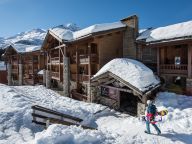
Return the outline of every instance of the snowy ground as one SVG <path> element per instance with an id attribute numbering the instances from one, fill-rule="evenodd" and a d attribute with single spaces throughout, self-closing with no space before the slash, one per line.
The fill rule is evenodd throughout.
<path id="1" fill-rule="evenodd" d="M 75 143 L 80 144 L 88 143 L 101 144 L 99 143 L 108 144 L 116 144 L 139 143 L 145 143 L 147 144 L 151 143 L 160 144 L 167 143 L 165 144 L 174 143 L 178 144 L 182 143 L 186 143 L 190 144 L 192 140 L 192 97 L 180 96 L 173 93 L 159 93 L 156 102 L 158 109 L 168 109 L 169 115 L 165 116 L 162 122 L 158 124 L 162 132 L 160 136 L 156 135 L 152 126 L 151 128 L 154 135 L 148 135 L 144 133 L 145 128 L 145 124 L 137 118 L 108 109 L 95 115 L 93 113 L 106 108 L 101 105 L 81 102 L 73 100 L 69 98 L 59 96 L 58 94 L 41 86 L 31 86 L 11 87 L 0 84 L 0 144 L 26 144 L 30 143 L 41 144 L 56 144 L 67 143 L 71 144 Z M 43 106 L 84 119 L 83 123 L 98 129 L 99 130 L 85 130 L 80 127 L 72 126 L 52 125 L 45 131 L 41 126 L 30 123 L 32 119 L 31 114 L 31 106 L 35 104 Z"/>

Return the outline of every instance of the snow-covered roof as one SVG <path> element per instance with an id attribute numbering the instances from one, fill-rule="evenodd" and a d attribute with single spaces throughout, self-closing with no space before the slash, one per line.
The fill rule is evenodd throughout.
<path id="1" fill-rule="evenodd" d="M 36 74 L 40 75 L 43 75 L 43 70 L 41 70 Z"/>
<path id="2" fill-rule="evenodd" d="M 34 45 L 36 46 L 32 45 L 18 44 L 13 44 L 15 45 L 10 45 L 19 53 L 23 53 L 36 51 L 41 49 L 41 46 L 38 46 Z"/>
<path id="3" fill-rule="evenodd" d="M 124 58 L 118 58 L 111 61 L 105 65 L 96 73 L 92 79 L 103 74 L 107 72 L 110 72 L 114 74 L 130 84 L 138 89 L 142 92 L 144 92 L 155 86 L 159 84 L 160 82 L 150 69 L 140 62 L 132 59 Z"/>
<path id="4" fill-rule="evenodd" d="M 186 22 L 180 23 L 167 26 L 163 27 L 155 28 L 154 29 L 150 28 L 148 30 L 142 31 L 138 37 L 137 38 L 138 41 L 142 40 L 146 42 L 152 42 L 161 41 L 165 41 L 173 39 L 179 39 L 188 38 L 192 38 L 192 21 L 188 21 Z"/>
<path id="5" fill-rule="evenodd" d="M 6 70 L 6 67 L 4 61 L 0 61 L 0 72 L 2 70 Z"/>
<path id="6" fill-rule="evenodd" d="M 126 27 L 126 25 L 120 22 L 116 22 L 112 23 L 108 23 L 100 24 L 96 24 L 81 30 L 75 31 L 70 30 L 65 28 L 66 27 L 57 27 L 49 30 L 52 32 L 61 39 L 63 40 L 72 41 L 80 38 L 83 37 L 87 36 L 94 33 L 99 32 L 110 30 L 113 30 L 114 29 Z"/>

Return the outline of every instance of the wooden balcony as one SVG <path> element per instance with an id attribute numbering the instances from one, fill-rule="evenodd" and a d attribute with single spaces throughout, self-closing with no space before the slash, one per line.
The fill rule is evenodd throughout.
<path id="1" fill-rule="evenodd" d="M 84 55 L 79 55 L 79 60 L 80 64 L 89 64 L 90 62 L 89 61 L 88 54 L 82 54 Z M 91 63 L 98 63 L 98 55 L 96 54 L 91 54 Z M 76 63 L 76 57 L 75 55 L 72 57 L 72 61 Z"/>
<path id="2" fill-rule="evenodd" d="M 89 81 L 89 75 L 81 74 L 79 74 L 79 81 L 81 82 L 85 81 Z M 76 81 L 76 74 L 71 74 L 71 79 L 74 81 Z M 91 75 L 91 77 L 92 77 L 92 76 Z"/>
<path id="3" fill-rule="evenodd" d="M 73 89 L 72 91 L 71 89 L 71 94 L 72 98 L 78 100 L 83 101 L 87 101 L 87 96 L 84 94 L 78 93 L 77 90 Z"/>
<path id="4" fill-rule="evenodd" d="M 12 69 L 12 73 L 15 74 L 19 73 L 18 72 L 18 69 Z"/>
<path id="5" fill-rule="evenodd" d="M 23 82 L 25 85 L 34 85 L 35 84 L 34 80 L 29 78 L 25 78 Z"/>
<path id="6" fill-rule="evenodd" d="M 52 75 L 52 79 L 59 80 L 60 80 L 59 72 L 52 72 L 51 75 Z"/>
<path id="7" fill-rule="evenodd" d="M 187 75 L 188 73 L 188 68 L 187 64 L 176 65 L 172 64 L 173 65 L 169 64 L 162 64 L 164 65 L 160 65 L 160 74 L 172 74 Z"/>
<path id="8" fill-rule="evenodd" d="M 56 64 L 60 63 L 60 61 L 59 57 L 53 57 L 55 58 L 51 58 L 51 62 L 49 63 Z"/>

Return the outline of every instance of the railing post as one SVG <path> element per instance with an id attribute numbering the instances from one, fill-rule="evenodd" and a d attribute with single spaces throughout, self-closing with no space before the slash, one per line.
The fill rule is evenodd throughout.
<path id="1" fill-rule="evenodd" d="M 157 47 L 157 74 L 159 77 L 160 73 L 160 59 L 159 52 L 160 50 L 159 49 L 161 48 Z"/>
<path id="2" fill-rule="evenodd" d="M 188 78 L 191 78 L 191 55 L 192 57 L 191 52 L 192 52 L 191 49 L 192 46 L 190 45 L 188 45 Z"/>

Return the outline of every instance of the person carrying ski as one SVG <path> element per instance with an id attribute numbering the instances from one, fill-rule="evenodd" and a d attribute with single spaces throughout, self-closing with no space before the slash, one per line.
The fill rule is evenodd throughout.
<path id="1" fill-rule="evenodd" d="M 155 105 L 153 104 L 151 100 L 147 100 L 147 112 L 146 119 L 147 117 L 146 122 L 146 129 L 148 129 L 144 132 L 150 134 L 151 133 L 150 130 L 150 124 L 152 124 L 156 130 L 158 135 L 162 133 L 161 132 L 160 130 L 155 123 L 156 123 L 155 118 L 156 112 L 157 114 L 157 109 Z"/>

